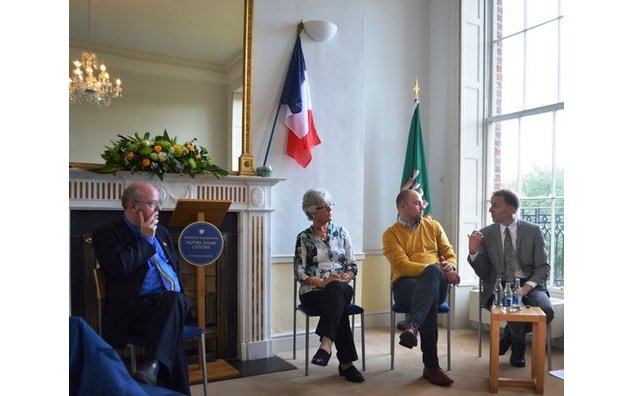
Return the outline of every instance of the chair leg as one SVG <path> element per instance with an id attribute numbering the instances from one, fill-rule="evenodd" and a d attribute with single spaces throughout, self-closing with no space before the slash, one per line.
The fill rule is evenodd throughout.
<path id="1" fill-rule="evenodd" d="M 305 329 L 306 327 L 305 338 L 305 376 L 308 376 L 309 368 L 309 317 L 307 314 L 305 320 L 306 324 Z"/>
<path id="2" fill-rule="evenodd" d="M 296 358 L 296 347 L 297 327 L 297 312 L 296 308 L 294 308 L 293 315 L 293 360 L 297 359 Z"/>
<path id="3" fill-rule="evenodd" d="M 478 317 L 478 357 L 482 357 L 482 308 L 481 306 L 477 309 L 479 310 Z"/>
<path id="4" fill-rule="evenodd" d="M 361 313 L 361 333 L 362 353 L 362 371 L 366 371 L 365 354 L 365 328 L 364 317 L 364 313 Z"/>
<path id="5" fill-rule="evenodd" d="M 391 366 L 391 370 L 394 370 L 394 352 L 395 330 L 395 312 L 391 310 L 390 317 L 390 344 Z"/>
<path id="6" fill-rule="evenodd" d="M 205 335 L 204 330 L 201 335 L 200 342 L 200 351 L 202 362 L 203 384 L 204 396 L 207 396 L 207 388 L 208 376 L 207 369 L 206 354 L 205 339 Z"/>
<path id="7" fill-rule="evenodd" d="M 448 312 L 447 313 L 447 371 L 451 371 L 451 311 L 450 311 Z"/>
<path id="8" fill-rule="evenodd" d="M 551 327 L 549 323 L 547 326 L 547 344 L 548 364 L 548 370 L 551 371 L 552 369 L 552 361 L 551 342 Z"/>

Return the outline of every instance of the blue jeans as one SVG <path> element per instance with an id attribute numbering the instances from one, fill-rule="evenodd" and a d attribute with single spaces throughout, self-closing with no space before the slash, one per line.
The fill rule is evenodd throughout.
<path id="1" fill-rule="evenodd" d="M 438 330 L 437 307 L 444 302 L 447 296 L 449 284 L 445 275 L 438 265 L 428 265 L 423 271 L 419 277 L 400 277 L 393 282 L 393 290 L 395 302 L 409 307 L 410 323 L 418 328 L 421 340 L 421 350 L 423 354 L 423 362 L 426 367 L 433 368 L 439 367 L 437 348 Z"/>

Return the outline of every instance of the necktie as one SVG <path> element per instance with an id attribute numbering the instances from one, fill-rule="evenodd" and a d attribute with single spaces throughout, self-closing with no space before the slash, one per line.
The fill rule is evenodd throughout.
<path id="1" fill-rule="evenodd" d="M 159 273 L 164 286 L 169 291 L 175 291 L 176 289 L 174 280 L 165 272 L 157 260 L 153 257 L 149 259 L 156 268 Z"/>
<path id="2" fill-rule="evenodd" d="M 504 259 L 504 276 L 507 281 L 513 281 L 515 277 L 515 250 L 513 246 L 510 231 L 508 227 L 504 230 L 505 236 L 503 249 Z"/>

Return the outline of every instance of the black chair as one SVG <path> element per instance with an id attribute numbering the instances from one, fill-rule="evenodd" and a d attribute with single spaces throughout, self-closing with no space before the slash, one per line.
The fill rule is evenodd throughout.
<path id="1" fill-rule="evenodd" d="M 487 309 L 486 304 L 483 300 L 482 295 L 483 287 L 483 283 L 482 279 L 479 280 L 478 297 L 479 304 L 478 315 L 478 357 L 482 357 L 482 326 L 483 328 L 482 311 L 483 309 Z M 551 327 L 550 322 L 547 326 L 547 334 L 546 338 L 547 346 L 548 368 L 550 372 L 552 369 L 552 362 L 551 339 Z"/>
<path id="2" fill-rule="evenodd" d="M 395 318 L 397 313 L 405 314 L 409 314 L 409 307 L 401 304 L 396 304 L 394 303 L 392 286 L 390 286 L 390 343 L 391 365 L 391 370 L 394 370 L 395 340 L 395 332 L 396 322 Z M 438 306 L 438 314 L 447 314 L 447 371 L 451 370 L 451 324 L 450 303 L 452 294 L 451 292 L 453 285 L 449 285 L 448 297 L 449 302 L 444 302 Z"/>
<path id="3" fill-rule="evenodd" d="M 294 287 L 293 292 L 294 299 L 293 308 L 293 359 L 296 359 L 297 318 L 297 311 L 298 311 L 305 315 L 305 376 L 308 376 L 309 368 L 309 321 L 310 317 L 320 317 L 321 315 L 319 311 L 305 306 L 302 304 L 298 304 L 298 292 L 297 288 L 298 282 L 293 278 Z M 365 371 L 365 338 L 364 315 L 364 309 L 360 306 L 355 304 L 356 284 L 356 276 L 353 280 L 353 288 L 355 291 L 352 301 L 349 305 L 347 311 L 348 315 L 352 315 L 352 320 L 351 324 L 353 337 L 354 337 L 354 315 L 361 315 L 361 336 L 362 358 L 362 371 Z"/>
<path id="4" fill-rule="evenodd" d="M 200 347 L 199 352 L 200 359 L 199 363 L 202 369 L 203 379 L 203 387 L 204 395 L 207 396 L 207 381 L 208 381 L 204 330 L 198 326 L 185 325 L 183 329 L 182 340 L 186 341 L 198 338 Z M 97 262 L 93 272 L 97 297 L 97 310 L 98 332 L 100 336 L 102 333 L 102 307 L 106 296 L 105 279 L 99 263 Z M 142 337 L 129 337 L 126 342 L 130 352 L 130 366 L 132 373 L 136 372 L 136 359 L 135 346 L 141 346 L 145 343 Z"/>

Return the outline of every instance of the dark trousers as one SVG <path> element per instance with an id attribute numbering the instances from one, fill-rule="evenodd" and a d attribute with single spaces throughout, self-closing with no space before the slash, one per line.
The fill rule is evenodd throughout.
<path id="1" fill-rule="evenodd" d="M 538 284 L 528 295 L 523 297 L 523 303 L 528 306 L 533 306 L 540 307 L 546 315 L 547 323 L 548 325 L 554 318 L 554 310 L 547 291 Z M 512 344 L 519 344 L 524 345 L 526 342 L 526 338 L 525 333 L 532 331 L 532 323 L 508 322 L 504 332 L 510 332 L 511 336 Z M 524 283 L 524 279 L 519 282 L 522 286 Z"/>
<path id="2" fill-rule="evenodd" d="M 141 296 L 135 301 L 130 320 L 130 335 L 144 337 L 145 360 L 157 360 L 161 365 L 159 372 L 159 382 L 164 382 L 164 387 L 186 394 L 190 394 L 187 364 L 182 337 L 183 327 L 191 306 L 191 301 L 184 293 L 176 292 L 166 292 Z"/>
<path id="3" fill-rule="evenodd" d="M 318 310 L 321 314 L 316 330 L 316 334 L 320 336 L 320 341 L 323 336 L 330 338 L 334 343 L 337 350 L 337 358 L 340 363 L 350 363 L 359 359 L 358 358 L 347 312 L 347 308 L 351 301 L 354 293 L 353 289 L 349 284 L 338 281 L 332 281 L 322 290 L 317 290 L 299 295 L 301 303 L 312 309 Z"/>
<path id="4" fill-rule="evenodd" d="M 437 307 L 445 301 L 448 291 L 448 280 L 438 265 L 428 265 L 419 277 L 401 277 L 395 280 L 393 286 L 394 302 L 410 307 L 410 322 L 418 327 L 421 340 L 421 349 L 423 356 L 423 363 L 426 367 L 433 368 L 439 367 L 437 347 L 438 333 L 438 318 Z"/>

